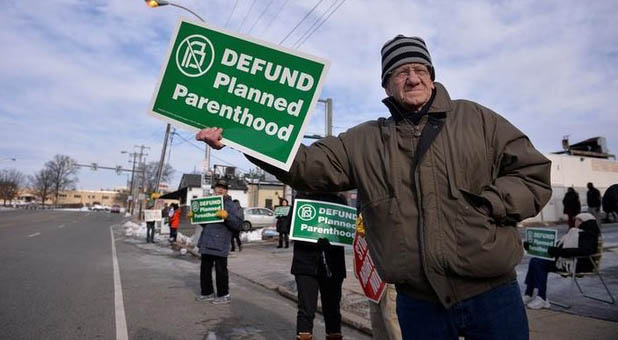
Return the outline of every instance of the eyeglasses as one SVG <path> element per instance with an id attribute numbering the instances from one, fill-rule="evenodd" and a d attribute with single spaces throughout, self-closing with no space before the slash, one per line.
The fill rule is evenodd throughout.
<path id="1" fill-rule="evenodd" d="M 398 81 L 402 81 L 408 78 L 413 72 L 417 77 L 421 78 L 429 76 L 429 71 L 427 67 L 423 65 L 413 65 L 391 72 L 394 77 L 394 79 Z"/>

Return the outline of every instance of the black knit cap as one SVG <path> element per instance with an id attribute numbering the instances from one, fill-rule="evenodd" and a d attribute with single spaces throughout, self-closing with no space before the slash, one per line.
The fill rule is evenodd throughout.
<path id="1" fill-rule="evenodd" d="M 392 71 L 403 64 L 412 63 L 418 63 L 427 65 L 430 71 L 432 80 L 435 80 L 435 71 L 433 67 L 430 54 L 423 39 L 419 37 L 407 37 L 403 35 L 398 35 L 395 37 L 387 41 L 383 46 L 381 51 L 382 59 L 382 87 L 385 84 L 387 79 Z"/>
<path id="2" fill-rule="evenodd" d="M 221 187 L 225 189 L 227 189 L 229 188 L 227 180 L 223 179 L 218 179 L 215 183 L 214 187 Z"/>

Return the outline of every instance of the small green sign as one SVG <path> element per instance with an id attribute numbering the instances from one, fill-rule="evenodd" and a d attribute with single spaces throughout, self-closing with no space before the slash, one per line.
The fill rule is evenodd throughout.
<path id="1" fill-rule="evenodd" d="M 557 230 L 548 228 L 526 228 L 525 233 L 526 237 L 525 238 L 528 243 L 528 248 L 527 253 L 532 256 L 541 258 L 546 259 L 553 260 L 553 257 L 549 256 L 547 252 L 548 247 L 556 245 L 557 239 Z"/>
<path id="2" fill-rule="evenodd" d="M 192 213 L 191 224 L 197 224 L 216 223 L 223 222 L 224 220 L 216 216 L 217 211 L 224 209 L 223 200 L 223 196 L 220 195 L 216 196 L 209 196 L 209 197 L 193 199 L 191 202 L 191 209 Z"/>
<path id="3" fill-rule="evenodd" d="M 211 127 L 223 128 L 223 142 L 241 151 L 287 171 L 290 167 L 299 146 L 311 113 L 315 105 L 329 64 L 325 60 L 276 45 L 181 18 L 178 23 L 165 61 L 149 107 L 149 113 L 168 122 L 195 130 Z"/>
<path id="4" fill-rule="evenodd" d="M 327 238 L 331 244 L 338 245 L 352 245 L 355 233 L 356 209 L 345 205 L 311 200 L 297 199 L 294 204 L 294 208 L 292 218 L 290 239 L 315 242 L 320 238 Z"/>
<path id="5" fill-rule="evenodd" d="M 276 206 L 274 210 L 274 215 L 277 217 L 287 216 L 289 212 L 290 208 L 290 206 Z"/>

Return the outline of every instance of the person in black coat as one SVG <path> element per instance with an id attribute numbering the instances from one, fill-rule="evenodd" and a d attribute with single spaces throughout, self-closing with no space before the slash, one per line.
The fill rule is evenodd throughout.
<path id="1" fill-rule="evenodd" d="M 316 243 L 301 241 L 294 241 L 291 272 L 295 277 L 298 293 L 297 332 L 297 339 L 312 339 L 313 322 L 317 305 L 318 290 L 320 292 L 327 339 L 342 339 L 340 306 L 342 282 L 346 276 L 345 256 L 344 247 L 331 245 L 327 239 L 322 238 Z M 299 193 L 295 198 L 301 198 L 336 203 L 347 205 L 345 198 L 333 193 Z M 288 215 L 291 222 L 292 207 Z"/>
<path id="2" fill-rule="evenodd" d="M 581 212 L 581 205 L 578 194 L 573 187 L 569 187 L 562 201 L 563 205 L 563 213 L 568 216 L 568 224 L 569 228 L 573 228 L 575 226 L 574 224 L 575 216 Z"/>
<path id="3" fill-rule="evenodd" d="M 290 217 L 291 219 L 289 212 L 288 215 L 282 216 L 278 216 L 276 224 L 276 230 L 279 234 L 278 244 L 277 248 L 282 248 L 285 242 L 285 248 L 289 248 Z M 281 199 L 281 206 L 288 206 L 289 202 L 285 199 Z"/>
<path id="4" fill-rule="evenodd" d="M 607 222 L 609 222 L 609 216 L 613 216 L 615 222 L 617 220 L 618 208 L 618 184 L 613 184 L 607 188 L 603 196 L 602 201 L 602 209 L 606 212 L 607 216 Z"/>
<path id="5" fill-rule="evenodd" d="M 590 213 L 579 213 L 575 219 L 575 228 L 569 229 L 568 233 L 561 238 L 557 247 L 548 247 L 548 255 L 557 258 L 553 261 L 537 258 L 531 258 L 525 280 L 527 287 L 523 298 L 529 309 L 534 309 L 549 308 L 550 304 L 546 297 L 547 283 L 547 277 L 549 272 L 562 271 L 572 271 L 570 258 L 578 256 L 586 256 L 596 254 L 598 249 L 600 234 L 600 230 L 596 222 L 596 218 Z M 587 258 L 578 258 L 575 270 L 577 272 L 588 272 L 594 270 L 594 264 Z M 537 296 L 533 298 L 534 289 L 538 290 Z M 528 249 L 528 244 L 524 241 L 524 248 Z"/>

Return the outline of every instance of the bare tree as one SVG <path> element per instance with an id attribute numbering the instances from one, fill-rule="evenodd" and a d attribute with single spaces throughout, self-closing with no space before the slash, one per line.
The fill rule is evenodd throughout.
<path id="1" fill-rule="evenodd" d="M 3 205 L 6 205 L 6 201 L 9 200 L 9 202 L 15 198 L 24 184 L 25 180 L 25 175 L 19 171 L 14 169 L 5 169 L 0 172 L 0 199 L 3 199 Z"/>
<path id="2" fill-rule="evenodd" d="M 78 180 L 76 176 L 78 171 L 78 167 L 75 160 L 68 156 L 57 154 L 52 160 L 47 162 L 45 166 L 50 172 L 52 176 L 52 192 L 54 199 L 54 204 L 57 204 L 59 193 L 65 190 L 73 187 Z"/>
<path id="3" fill-rule="evenodd" d="M 45 206 L 45 201 L 50 197 L 52 193 L 53 181 L 53 175 L 48 168 L 43 168 L 32 176 L 30 178 L 30 186 L 35 196 L 41 199 L 43 207 Z"/>
<path id="4" fill-rule="evenodd" d="M 146 164 L 145 171 L 145 177 L 143 181 L 143 186 L 146 190 L 146 193 L 158 192 L 158 188 L 155 188 L 157 178 L 158 162 L 151 162 Z M 169 164 L 165 164 L 162 170 L 161 183 L 168 182 L 172 179 L 172 176 L 175 170 Z"/>

